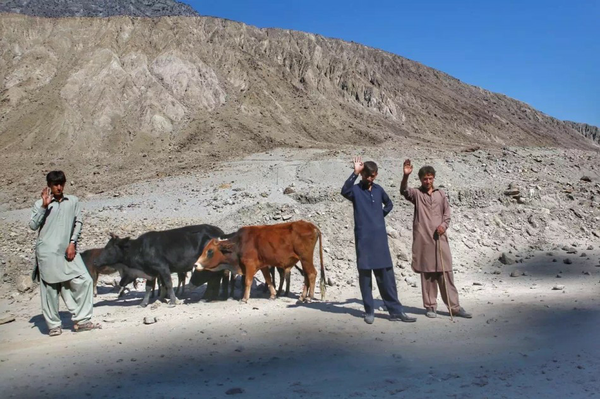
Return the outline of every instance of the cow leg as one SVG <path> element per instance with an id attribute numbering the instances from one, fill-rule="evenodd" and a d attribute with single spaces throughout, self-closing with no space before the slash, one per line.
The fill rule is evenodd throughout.
<path id="1" fill-rule="evenodd" d="M 286 287 L 285 296 L 287 297 L 289 296 L 290 286 L 291 274 L 292 268 L 288 268 L 285 272 Z M 281 284 L 280 286 L 280 291 L 281 289 Z"/>
<path id="2" fill-rule="evenodd" d="M 246 266 L 245 270 L 244 281 L 245 285 L 244 290 L 244 294 L 241 300 L 242 303 L 247 303 L 250 296 L 250 293 L 253 279 L 256 272 L 256 268 Z"/>
<path id="3" fill-rule="evenodd" d="M 230 296 L 233 298 L 235 298 L 235 281 L 237 276 L 236 274 L 232 272 L 231 274 L 230 281 Z M 244 275 L 239 275 L 241 276 L 240 279 L 243 284 L 245 280 Z"/>
<path id="4" fill-rule="evenodd" d="M 228 298 L 229 292 L 229 288 L 230 274 L 232 274 L 233 273 L 228 270 L 224 270 L 226 271 L 223 271 L 223 275 L 220 281 L 220 283 L 222 279 L 222 288 L 219 295 L 221 300 L 225 300 L 225 302 Z"/>
<path id="5" fill-rule="evenodd" d="M 98 272 L 96 271 L 92 273 L 93 285 L 93 296 L 96 297 L 97 295 L 97 290 Z"/>
<path id="6" fill-rule="evenodd" d="M 121 288 L 119 292 L 118 298 L 122 298 L 125 294 L 127 289 L 126 286 L 135 280 L 135 278 L 130 276 L 125 275 L 127 276 L 122 277 L 119 283 L 119 285 Z"/>
<path id="7" fill-rule="evenodd" d="M 269 299 L 275 299 L 276 297 L 276 292 L 272 282 L 270 270 L 263 268 L 261 271 L 265 279 L 265 282 L 270 292 L 270 296 Z"/>
<path id="8" fill-rule="evenodd" d="M 145 295 L 140 305 L 142 307 L 147 307 L 148 304 L 150 299 L 150 295 L 154 288 L 155 280 L 146 280 L 145 291 Z"/>
<path id="9" fill-rule="evenodd" d="M 183 272 L 179 272 L 178 275 L 178 284 L 175 294 L 178 295 L 180 287 L 181 287 L 182 290 L 181 295 L 183 296 L 185 288 L 186 273 Z"/>
<path id="10" fill-rule="evenodd" d="M 283 285 L 285 277 L 286 272 L 285 269 L 279 268 L 277 268 L 279 273 L 279 276 L 280 280 L 277 292 L 277 296 L 280 297 L 283 289 Z M 286 295 L 287 297 L 287 292 Z"/>
<path id="11" fill-rule="evenodd" d="M 317 273 L 314 267 L 313 263 L 312 258 L 305 258 L 301 260 L 302 268 L 304 272 L 305 281 L 305 285 L 303 288 L 303 293 L 300 299 L 302 301 L 310 302 L 314 297 L 314 293 L 316 282 Z"/>
<path id="12" fill-rule="evenodd" d="M 169 307 L 175 307 L 177 302 L 175 294 L 173 287 L 170 271 L 167 269 L 165 270 L 161 268 L 159 271 L 159 276 L 169 296 Z"/>
<path id="13" fill-rule="evenodd" d="M 203 296 L 203 297 L 207 302 L 217 300 L 219 296 L 220 289 L 221 277 L 220 272 L 208 272 L 209 274 L 207 281 L 207 287 Z"/>

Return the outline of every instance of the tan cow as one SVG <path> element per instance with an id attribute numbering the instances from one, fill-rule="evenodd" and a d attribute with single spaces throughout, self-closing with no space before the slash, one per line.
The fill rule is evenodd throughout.
<path id="1" fill-rule="evenodd" d="M 317 272 L 313 263 L 313 256 L 317 240 L 319 241 L 321 273 L 321 299 L 325 298 L 325 272 L 323 262 L 323 253 L 321 232 L 314 224 L 304 221 L 298 221 L 271 225 L 241 227 L 237 232 L 221 238 L 210 240 L 196 263 L 196 270 L 205 270 L 216 271 L 227 269 L 245 276 L 245 291 L 242 301 L 247 302 L 250 295 L 250 289 L 253 277 L 261 269 L 271 294 L 271 298 L 275 298 L 276 293 L 267 267 L 272 266 L 288 270 L 300 260 L 305 280 L 303 290 L 300 301 L 309 301 L 314 298 Z"/>

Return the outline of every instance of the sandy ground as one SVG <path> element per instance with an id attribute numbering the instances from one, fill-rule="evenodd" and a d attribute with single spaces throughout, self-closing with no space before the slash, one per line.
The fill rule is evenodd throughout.
<path id="1" fill-rule="evenodd" d="M 405 283 L 405 277 L 416 277 L 401 262 L 396 270 L 399 295 L 408 313 L 419 318 L 414 324 L 389 321 L 381 302 L 374 325 L 365 325 L 353 262 L 351 207 L 348 203 L 332 201 L 299 203 L 281 191 L 293 182 L 297 192 L 317 193 L 338 190 L 349 171 L 343 161 L 347 154 L 313 151 L 298 153 L 282 151 L 255 155 L 202 175 L 146 182 L 83 199 L 87 215 L 85 246 L 92 247 L 107 241 L 106 231 L 129 232 L 133 236 L 151 225 L 170 226 L 182 221 L 215 223 L 228 232 L 241 224 L 279 222 L 279 212 L 318 222 L 325 235 L 327 272 L 334 280 L 325 301 L 296 304 L 302 278 L 294 270 L 290 297 L 268 300 L 260 289 L 260 279 L 248 305 L 232 300 L 208 303 L 200 299 L 205 287 L 188 287 L 176 309 L 157 302 L 145 309 L 137 307 L 143 292 L 133 290 L 121 301 L 110 285 L 115 276 L 103 276 L 95 302 L 95 320 L 103 324 L 103 330 L 83 333 L 72 333 L 68 312 L 62 313 L 65 330 L 60 337 L 50 338 L 40 311 L 38 288 L 25 293 L 7 292 L 0 299 L 0 315 L 14 314 L 17 321 L 0 326 L 0 366 L 3 397 L 20 398 L 74 396 L 118 398 L 139 397 L 159 398 L 214 397 L 373 397 L 388 396 L 421 398 L 438 397 L 508 398 L 519 397 L 598 397 L 600 309 L 599 296 L 600 250 L 598 240 L 569 226 L 566 236 L 556 240 L 550 224 L 543 245 L 520 240 L 516 231 L 513 241 L 468 249 L 457 234 L 452 244 L 461 303 L 475 318 L 451 321 L 442 304 L 437 320 L 425 318 L 419 287 Z M 399 231 L 403 245 L 409 242 L 410 208 L 396 201 L 395 216 L 387 221 Z M 27 223 L 27 209 L 1 213 L 2 221 L 11 228 Z M 506 245 L 520 261 L 499 267 L 495 258 Z M 454 223 L 467 229 L 471 210 L 456 207 Z M 399 185 L 398 174 L 383 170 L 379 181 L 390 191 L 394 180 Z M 570 254 L 558 247 L 568 243 L 581 249 Z M 156 317 L 158 322 L 145 326 L 143 317 Z M 385 162 L 387 154 L 366 154 Z M 493 212 L 495 205 L 477 212 Z M 3 258 L 12 247 L 2 247 Z M 505 180 L 494 182 L 504 188 Z M 484 186 L 491 182 L 470 182 Z M 509 277 L 514 270 L 521 277 Z"/>

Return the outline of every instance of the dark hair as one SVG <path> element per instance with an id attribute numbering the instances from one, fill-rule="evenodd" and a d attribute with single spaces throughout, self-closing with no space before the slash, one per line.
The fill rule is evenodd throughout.
<path id="1" fill-rule="evenodd" d="M 365 162 L 364 163 L 364 167 L 363 172 L 367 174 L 367 176 L 370 176 L 378 172 L 378 167 L 376 163 L 372 161 L 367 161 Z"/>
<path id="2" fill-rule="evenodd" d="M 434 176 L 435 178 L 436 173 L 435 169 L 431 166 L 424 166 L 419 170 L 418 175 L 420 180 L 422 178 L 426 175 L 430 174 Z"/>
<path id="3" fill-rule="evenodd" d="M 63 184 L 63 186 L 66 182 L 66 177 L 63 171 L 52 171 L 47 174 L 46 179 L 48 186 L 52 185 L 53 184 Z"/>

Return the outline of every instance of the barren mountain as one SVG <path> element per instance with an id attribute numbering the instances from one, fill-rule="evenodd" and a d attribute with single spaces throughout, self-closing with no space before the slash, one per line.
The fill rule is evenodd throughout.
<path id="1" fill-rule="evenodd" d="M 261 29 L 230 21 L 206 17 L 166 17 L 158 19 L 115 17 L 105 19 L 75 18 L 43 19 L 4 13 L 0 18 L 0 146 L 8 165 L 0 182 L 6 189 L 1 200 L 10 203 L 28 203 L 43 171 L 60 166 L 77 179 L 76 193 L 95 192 L 109 186 L 207 165 L 217 160 L 277 146 L 304 146 L 335 147 L 341 144 L 380 145 L 399 149 L 406 145 L 467 146 L 553 146 L 588 148 L 595 146 L 592 140 L 581 135 L 576 126 L 553 118 L 519 101 L 466 84 L 446 74 L 413 61 L 377 49 L 307 33 L 274 29 Z"/>
<path id="2" fill-rule="evenodd" d="M 106 17 L 122 15 L 141 17 L 184 16 L 195 16 L 199 15 L 193 8 L 186 4 L 171 0 L 104 0 L 100 1 L 95 0 L 0 0 L 0 12 L 18 13 L 32 16 L 47 17 Z"/>

